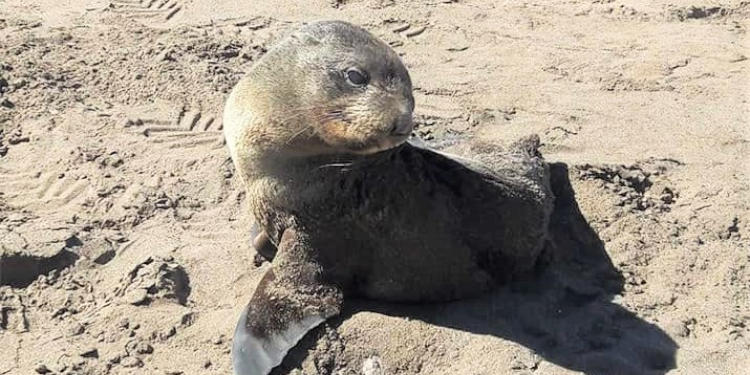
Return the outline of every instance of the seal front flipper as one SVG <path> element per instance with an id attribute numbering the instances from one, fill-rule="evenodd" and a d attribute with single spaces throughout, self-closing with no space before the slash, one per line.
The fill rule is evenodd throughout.
<path id="1" fill-rule="evenodd" d="M 261 255 L 265 259 L 269 262 L 273 260 L 276 254 L 277 250 L 276 246 L 271 242 L 268 236 L 264 231 L 260 231 L 254 239 L 253 242 L 253 246 L 257 253 Z"/>
<path id="2" fill-rule="evenodd" d="M 327 319 L 339 313 L 342 299 L 342 294 L 338 287 L 324 282 L 321 277 L 322 272 L 304 236 L 300 235 L 293 229 L 287 229 L 282 236 L 278 251 L 271 267 L 262 278 L 249 303 L 243 311 L 236 328 L 233 341 L 232 356 L 235 375 L 265 375 L 281 363 L 287 352 L 309 331 Z"/>

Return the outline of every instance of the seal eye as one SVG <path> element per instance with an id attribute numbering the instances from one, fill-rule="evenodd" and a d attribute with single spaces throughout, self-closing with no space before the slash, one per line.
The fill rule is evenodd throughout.
<path id="1" fill-rule="evenodd" d="M 354 86 L 361 87 L 367 85 L 369 79 L 366 73 L 356 68 L 349 68 L 345 73 L 347 81 Z"/>

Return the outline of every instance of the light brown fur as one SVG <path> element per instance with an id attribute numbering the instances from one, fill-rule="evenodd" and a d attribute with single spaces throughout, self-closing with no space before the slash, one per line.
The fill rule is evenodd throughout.
<path id="1" fill-rule="evenodd" d="M 391 148 L 404 142 L 408 135 L 392 135 L 390 126 L 398 117 L 408 115 L 410 120 L 413 106 L 409 77 L 387 71 L 383 82 L 374 82 L 362 93 L 342 94 L 340 88 L 330 86 L 330 71 L 323 71 L 318 60 L 322 41 L 307 33 L 298 31 L 268 53 L 235 87 L 227 100 L 224 115 L 225 132 L 229 149 L 244 179 L 250 173 L 263 169 L 259 160 L 288 158 L 327 154 L 369 154 Z M 377 53 L 389 54 L 391 59 L 400 62 L 389 47 L 376 39 L 372 38 Z M 330 58 L 335 59 L 337 54 L 352 54 L 351 48 L 341 45 L 341 51 L 332 50 Z M 387 69 L 406 72 L 403 66 L 387 67 Z M 307 49 L 312 57 L 305 56 Z M 272 75 L 276 80 L 267 80 Z"/>

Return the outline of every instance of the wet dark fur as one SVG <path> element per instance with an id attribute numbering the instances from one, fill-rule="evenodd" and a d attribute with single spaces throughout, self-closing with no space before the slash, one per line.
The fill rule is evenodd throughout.
<path id="1" fill-rule="evenodd" d="M 536 154 L 536 146 L 527 142 L 503 154 L 495 152 L 492 157 L 516 161 L 505 168 L 489 165 L 477 168 L 432 151 L 406 144 L 394 149 L 368 156 L 326 156 L 286 162 L 266 169 L 272 171 L 260 180 L 268 187 L 262 190 L 261 207 L 256 208 L 256 216 L 272 242 L 278 244 L 286 227 L 290 225 L 307 234 L 312 258 L 321 266 L 323 282 L 338 286 L 347 295 L 394 301 L 432 301 L 449 300 L 476 295 L 531 268 L 537 259 L 545 238 L 552 201 L 546 166 Z"/>

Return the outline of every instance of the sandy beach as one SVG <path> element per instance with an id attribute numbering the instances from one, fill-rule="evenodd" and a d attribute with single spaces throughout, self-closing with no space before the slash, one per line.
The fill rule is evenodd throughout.
<path id="1" fill-rule="evenodd" d="M 253 221 L 222 136 L 221 108 L 230 89 L 273 44 L 306 21 L 337 18 L 365 27 L 399 52 L 414 81 L 416 134 L 432 145 L 476 139 L 501 145 L 537 133 L 559 189 L 551 232 L 558 251 L 550 266 L 481 298 L 436 305 L 400 305 L 347 299 L 344 313 L 309 333 L 272 374 L 375 375 L 750 374 L 750 43 L 750 4 L 746 1 L 590 0 L 586 1 L 398 0 L 253 1 L 137 0 L 0 0 L 0 375 L 55 374 L 231 374 L 231 336 L 238 317 L 268 263 L 258 263 L 251 245 Z"/>

